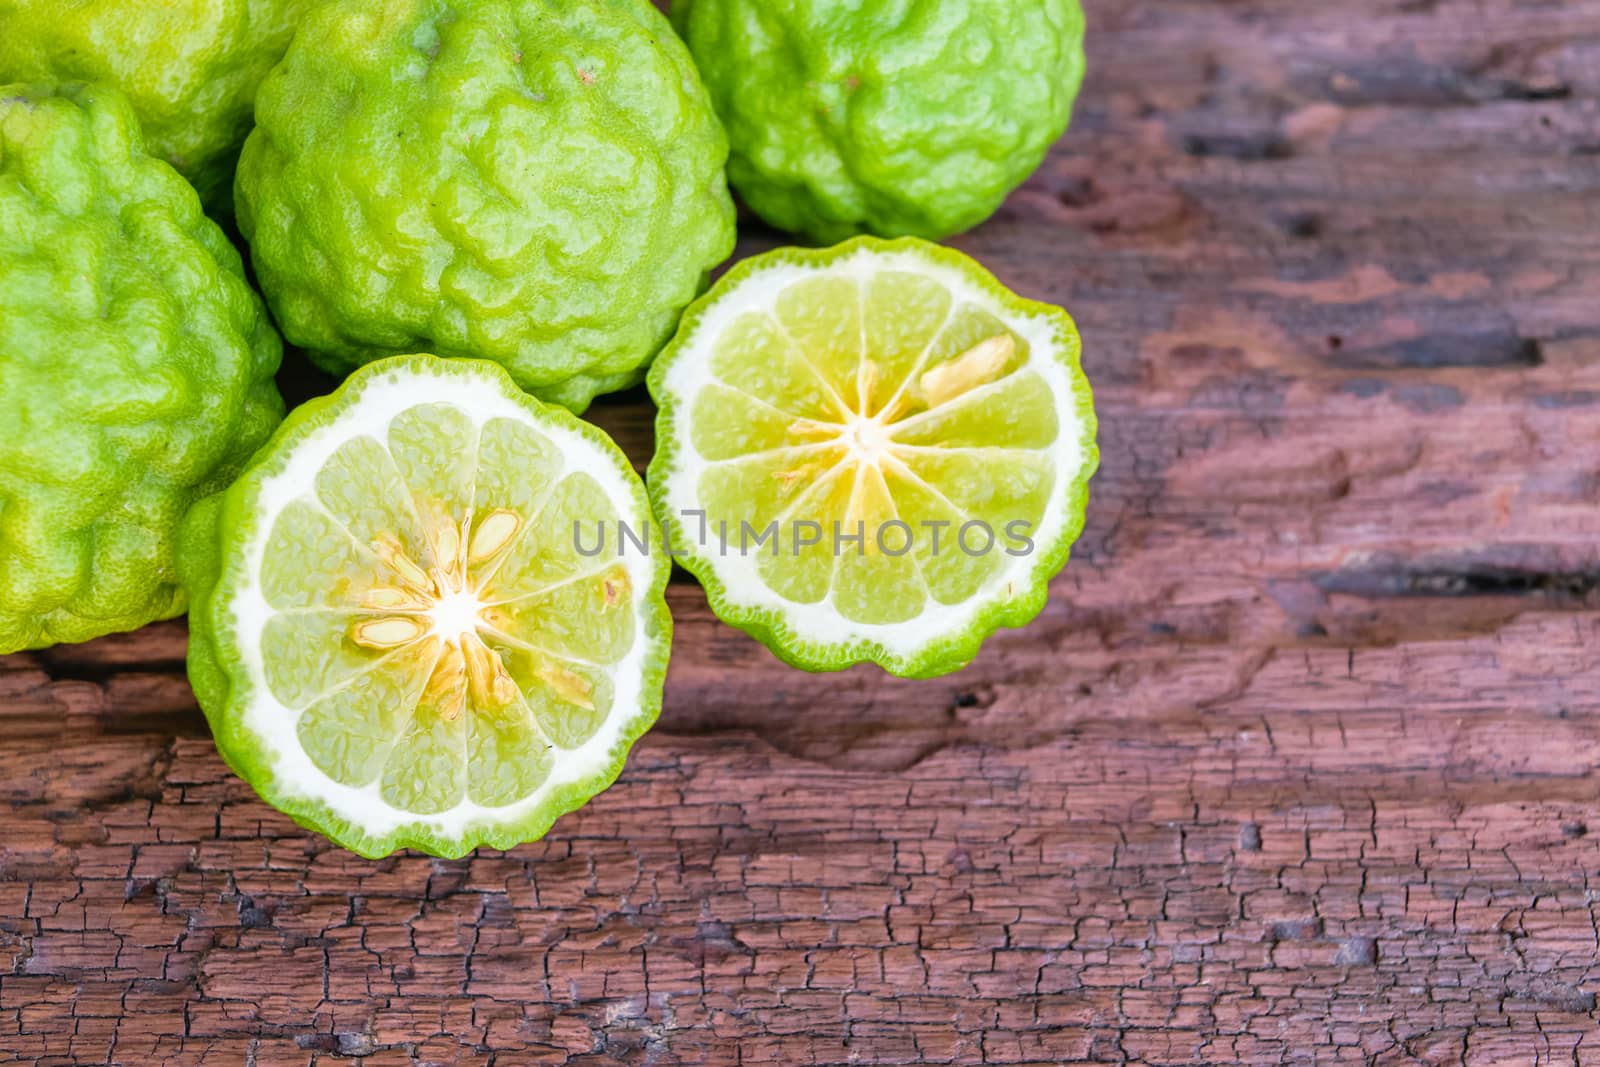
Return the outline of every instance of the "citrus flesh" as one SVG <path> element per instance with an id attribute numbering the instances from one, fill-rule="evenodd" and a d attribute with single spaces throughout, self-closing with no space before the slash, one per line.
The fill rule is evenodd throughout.
<path id="1" fill-rule="evenodd" d="M 297 410 L 243 478 L 191 525 L 196 575 L 190 674 L 225 757 L 270 803 L 356 852 L 377 856 L 405 846 L 455 856 L 481 844 L 505 847 L 540 836 L 554 819 L 611 783 L 633 741 L 656 717 L 671 632 L 662 594 L 668 567 L 661 554 L 594 552 L 600 529 L 643 529 L 649 515 L 643 487 L 616 447 L 589 425 L 525 396 L 492 364 L 414 356 L 381 361 L 357 373 L 336 395 Z"/>
<path id="2" fill-rule="evenodd" d="M 1089 478 L 1096 464 L 1095 421 L 1075 328 L 1064 311 L 1016 298 L 968 258 L 920 241 L 861 238 L 827 251 L 782 250 L 741 263 L 686 315 L 683 328 L 651 371 L 650 386 L 660 410 L 650 481 L 653 502 L 680 562 L 700 578 L 718 616 L 755 634 L 787 662 L 825 671 L 868 660 L 908 677 L 937 675 L 963 666 L 997 626 L 1024 624 L 1044 606 L 1048 580 L 1060 569 L 1082 524 Z"/>

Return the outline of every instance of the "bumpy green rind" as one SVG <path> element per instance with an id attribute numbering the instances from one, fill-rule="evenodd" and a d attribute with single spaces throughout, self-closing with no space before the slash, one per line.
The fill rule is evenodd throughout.
<path id="1" fill-rule="evenodd" d="M 245 282 L 238 254 L 202 211 L 194 190 L 166 164 L 144 153 L 134 112 L 115 90 L 71 85 L 55 89 L 0 85 L 0 396 L 6 404 L 0 448 L 0 653 L 85 640 L 181 614 L 185 606 L 173 556 L 177 526 L 193 501 L 226 485 L 283 416 L 283 404 L 273 382 L 282 348 L 259 299 Z"/>
<path id="2" fill-rule="evenodd" d="M 1019 298 L 967 255 L 914 238 L 887 240 L 860 236 L 829 249 L 782 248 L 741 261 L 685 313 L 679 332 L 651 368 L 647 385 L 658 409 L 655 425 L 656 452 L 646 474 L 656 515 L 677 555 L 675 561 L 701 581 L 713 612 L 723 621 L 755 637 L 785 663 L 811 672 L 831 672 L 869 661 L 897 676 L 918 679 L 942 676 L 964 668 L 997 629 L 1026 626 L 1047 604 L 1049 582 L 1065 565 L 1085 522 L 1089 482 L 1098 467 L 1097 424 L 1091 387 L 1080 366 L 1081 343 L 1074 321 L 1062 308 Z M 1036 544 L 1028 579 L 1014 597 L 983 608 L 968 625 L 922 647 L 914 656 L 901 655 L 873 640 L 820 643 L 804 639 L 794 632 L 783 613 L 734 603 L 715 571 L 711 556 L 694 551 L 695 541 L 671 512 L 663 491 L 669 473 L 678 468 L 692 398 L 675 396 L 666 386 L 666 375 L 677 358 L 695 358 L 687 344 L 708 309 L 750 277 L 779 262 L 816 267 L 844 260 L 862 248 L 881 253 L 909 252 L 957 270 L 1013 314 L 1045 318 L 1054 326 L 1059 361 L 1072 381 L 1084 464 L 1058 499 L 1066 515 L 1060 535 L 1053 542 Z"/>
<path id="3" fill-rule="evenodd" d="M 768 223 L 826 245 L 857 233 L 937 239 L 971 228 L 993 215 L 1007 195 L 1031 174 L 1066 128 L 1084 72 L 1083 15 L 1075 0 L 674 0 L 673 20 L 697 61 L 732 144 L 728 177 L 747 205 Z"/>
<path id="4" fill-rule="evenodd" d="M 647 0 L 338 0 L 311 15 L 257 99 L 257 122 L 242 155 L 236 186 L 238 217 L 263 288 L 285 335 L 336 374 L 383 355 L 425 349 L 441 355 L 493 359 L 539 397 L 581 411 L 596 394 L 635 384 L 715 265 L 733 250 L 734 214 L 724 175 L 727 142 L 686 49 Z"/>
<path id="5" fill-rule="evenodd" d="M 502 368 L 485 361 L 445 360 L 424 353 L 387 358 L 361 369 L 331 395 L 309 401 L 293 411 L 232 487 L 194 507 L 184 529 L 182 571 L 190 595 L 188 675 L 225 762 L 267 802 L 299 824 L 364 857 L 377 858 L 408 848 L 445 858 L 458 858 L 478 847 L 507 849 L 542 837 L 559 817 L 577 809 L 613 783 L 623 769 L 630 748 L 658 719 L 672 636 L 672 622 L 664 596 L 672 565 L 665 553 L 653 553 L 652 580 L 647 593 L 646 638 L 651 645 L 644 661 L 640 706 L 624 726 L 604 770 L 560 789 L 518 821 L 471 825 L 459 837 L 441 836 L 422 821 L 401 826 L 389 834 L 374 834 L 321 803 L 297 794 L 277 778 L 270 747 L 244 725 L 244 712 L 254 698 L 251 679 L 228 621 L 232 602 L 240 590 L 257 584 L 244 565 L 243 548 L 258 533 L 260 518 L 257 499 L 263 480 L 277 472 L 306 437 L 336 422 L 358 400 L 366 381 L 384 374 L 412 370 L 477 378 L 528 409 L 540 421 L 574 432 L 605 451 L 620 468 L 629 471 L 636 514 L 650 515 L 648 496 L 619 447 L 598 428 L 557 407 L 545 405 L 518 389 Z M 418 403 L 428 402 L 427 377 L 419 378 Z"/>
<path id="6" fill-rule="evenodd" d="M 99 82 L 111 84 L 128 96 L 141 122 L 149 152 L 168 162 L 195 185 L 207 206 L 231 213 L 232 168 L 249 127 L 256 88 L 286 49 L 300 17 L 320 0 L 39 0 L 0 0 L 0 82 Z"/>

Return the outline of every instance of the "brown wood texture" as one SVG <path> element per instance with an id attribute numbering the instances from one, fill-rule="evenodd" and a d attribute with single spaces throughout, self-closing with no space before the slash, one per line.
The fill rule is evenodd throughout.
<path id="1" fill-rule="evenodd" d="M 1104 0 L 1090 5 L 1092 71 L 1073 130 L 1045 167 L 990 224 L 957 241 L 1023 293 L 1064 304 L 1079 318 L 1103 424 L 1104 460 L 1081 545 L 1035 625 L 997 637 L 966 672 L 935 682 L 897 682 L 869 668 L 817 677 L 782 668 L 757 643 L 717 623 L 690 582 L 671 590 L 679 630 L 664 713 L 615 787 L 536 844 L 447 863 L 410 854 L 368 863 L 304 833 L 256 800 L 219 762 L 183 677 L 183 624 L 0 661 L 0 1059 L 30 1063 L 235 1064 L 1600 1064 L 1600 775 L 1600 0 Z M 641 462 L 649 450 L 649 407 L 635 395 L 595 409 Z M 752 230 L 743 252 L 776 241 Z"/>

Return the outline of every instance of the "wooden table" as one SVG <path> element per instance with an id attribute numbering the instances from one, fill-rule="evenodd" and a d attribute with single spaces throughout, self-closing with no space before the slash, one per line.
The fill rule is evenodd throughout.
<path id="1" fill-rule="evenodd" d="M 183 624 L 0 661 L 0 1056 L 47 1064 L 1059 1064 L 1598 1064 L 1600 776 L 1600 0 L 1105 0 L 1092 5 L 1092 72 L 1072 133 L 994 222 L 957 241 L 1024 293 L 1064 304 L 1079 318 L 1103 424 L 1103 459 L 1083 540 L 1038 622 L 995 639 L 968 671 L 938 682 L 901 683 L 871 669 L 808 677 L 714 620 L 692 582 L 671 589 L 679 631 L 665 711 L 617 786 L 534 845 L 447 862 L 410 854 L 368 863 L 295 829 L 223 769 L 183 678 Z M 635 396 L 596 409 L 642 464 L 649 450 L 649 409 Z"/>

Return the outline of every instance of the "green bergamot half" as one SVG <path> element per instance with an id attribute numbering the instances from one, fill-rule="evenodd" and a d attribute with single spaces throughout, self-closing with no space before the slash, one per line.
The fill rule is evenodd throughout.
<path id="1" fill-rule="evenodd" d="M 616 779 L 630 747 L 658 715 L 672 629 L 663 594 L 670 568 L 663 553 L 599 551 L 599 533 L 615 544 L 621 523 L 646 530 L 650 511 L 642 483 L 618 448 L 596 428 L 526 395 L 494 364 L 417 355 L 382 360 L 355 373 L 335 394 L 297 408 L 234 486 L 196 509 L 186 528 L 185 573 L 191 585 L 189 674 L 223 757 L 268 803 L 357 853 L 378 857 L 405 846 L 452 858 L 483 844 L 503 849 L 534 838 Z"/>
<path id="2" fill-rule="evenodd" d="M 1023 625 L 1037 615 L 1084 522 L 1088 480 L 1097 466 L 1096 421 L 1073 321 L 1060 308 L 1020 299 L 965 255 L 917 240 L 860 238 L 828 251 L 785 249 L 743 261 L 687 312 L 681 331 L 651 370 L 650 390 L 658 405 L 657 451 L 649 471 L 651 497 L 679 561 L 702 581 L 716 615 L 758 637 L 786 662 L 820 672 L 871 660 L 899 676 L 928 677 L 959 669 L 998 627 Z"/>

